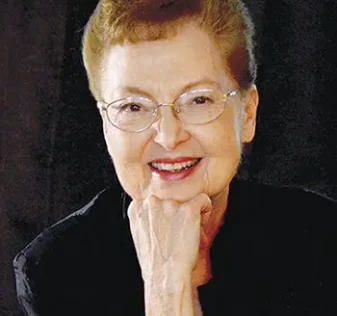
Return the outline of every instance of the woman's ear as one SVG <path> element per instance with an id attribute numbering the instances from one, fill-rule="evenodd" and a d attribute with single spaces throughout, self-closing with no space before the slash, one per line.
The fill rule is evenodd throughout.
<path id="1" fill-rule="evenodd" d="M 257 110 L 259 102 L 259 97 L 257 89 L 254 83 L 245 94 L 243 102 L 244 102 L 244 106 L 242 118 L 241 138 L 241 143 L 248 143 L 252 141 L 255 135 L 256 123 Z"/>

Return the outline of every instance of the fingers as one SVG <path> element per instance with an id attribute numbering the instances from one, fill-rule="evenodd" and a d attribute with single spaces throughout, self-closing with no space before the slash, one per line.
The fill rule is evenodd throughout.
<path id="1" fill-rule="evenodd" d="M 198 219 L 200 215 L 201 224 L 203 225 L 207 223 L 210 217 L 212 209 L 212 204 L 211 200 L 207 194 L 201 193 L 189 201 L 181 204 L 173 200 L 161 200 L 153 195 L 149 196 L 146 200 L 133 200 L 130 204 L 128 210 L 128 216 L 131 221 L 135 222 L 142 214 L 144 209 L 149 210 L 148 214 L 143 214 L 143 216 L 149 216 L 149 221 L 152 225 L 153 221 L 153 216 L 156 216 L 156 211 L 157 212 L 161 212 L 157 216 L 164 215 L 169 218 L 175 215 L 179 210 L 183 212 L 189 212 L 191 216 Z"/>
<path id="2" fill-rule="evenodd" d="M 189 201 L 185 203 L 187 205 L 194 209 L 198 209 L 202 211 L 200 212 L 208 212 L 212 210 L 212 204 L 211 200 L 207 194 L 203 193 L 202 193 L 200 194 L 199 194 Z"/>
<path id="3" fill-rule="evenodd" d="M 130 221 L 134 221 L 139 216 L 142 209 L 142 202 L 138 200 L 132 200 L 130 204 L 129 205 L 127 212 L 128 217 Z"/>
<path id="4" fill-rule="evenodd" d="M 192 210 L 199 211 L 199 214 L 195 214 L 195 215 L 199 215 L 200 213 L 201 219 L 201 224 L 204 225 L 209 219 L 211 214 L 212 208 L 212 204 L 211 200 L 207 194 L 203 193 L 202 192 L 184 205 Z"/>
<path id="5" fill-rule="evenodd" d="M 142 243 L 139 239 L 138 243 L 141 244 L 149 243 L 150 247 L 153 248 L 151 245 L 155 243 L 157 247 L 162 253 L 165 259 L 167 256 L 165 251 L 168 247 L 169 243 L 169 238 L 170 224 L 168 220 L 169 215 L 174 213 L 174 209 L 177 208 L 177 203 L 170 201 L 163 201 L 152 195 L 144 200 L 132 201 L 128 209 L 128 215 L 130 223 L 131 232 L 135 240 L 138 240 L 140 235 L 144 239 Z"/>
<path id="6" fill-rule="evenodd" d="M 167 267 L 167 262 L 170 261 L 174 266 L 174 270 L 185 271 L 184 273 L 189 273 L 197 259 L 200 249 L 207 250 L 208 240 L 204 230 L 200 224 L 203 220 L 207 219 L 212 209 L 212 204 L 210 198 L 205 194 L 200 194 L 188 202 L 182 203 L 172 200 L 162 200 L 152 195 L 143 200 L 133 200 L 130 204 L 127 212 L 130 222 L 130 227 L 141 269 L 144 281 L 156 271 L 162 271 L 163 267 Z"/>
<path id="7" fill-rule="evenodd" d="M 143 200 L 133 200 L 130 204 L 127 212 L 129 219 L 133 219 L 139 217 L 142 213 L 144 209 L 146 209 L 154 213 L 158 211 L 162 214 L 164 214 L 168 217 L 175 215 L 179 208 L 179 202 L 172 200 L 162 200 L 151 194 L 147 199 Z"/>

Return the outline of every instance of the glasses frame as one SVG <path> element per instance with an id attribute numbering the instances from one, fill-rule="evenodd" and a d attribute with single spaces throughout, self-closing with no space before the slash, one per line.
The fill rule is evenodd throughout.
<path id="1" fill-rule="evenodd" d="M 139 133 L 144 131 L 148 129 L 155 122 L 156 122 L 159 117 L 159 113 L 158 109 L 161 107 L 166 106 L 172 107 L 177 114 L 180 112 L 176 107 L 176 102 L 185 95 L 191 92 L 185 92 L 178 97 L 171 103 L 161 103 L 157 102 L 146 97 L 145 98 L 152 101 L 156 106 L 153 112 L 153 118 L 151 122 L 145 127 L 139 130 L 134 131 L 130 130 L 124 129 L 118 126 L 111 121 L 107 112 L 108 108 L 115 103 L 122 100 L 126 99 L 128 97 L 115 100 L 109 103 L 102 101 L 98 101 L 98 107 L 101 112 L 106 112 L 106 116 L 110 124 L 120 130 L 131 133 Z M 240 88 L 236 88 L 223 94 L 223 99 L 221 100 L 225 103 L 227 99 L 236 95 L 240 90 Z M 188 123 L 195 125 L 200 125 L 208 123 L 218 118 L 222 114 L 225 109 L 225 105 L 222 111 L 214 118 L 208 121 L 201 123 Z M 177 118 L 183 123 L 185 123 L 178 116 Z"/>

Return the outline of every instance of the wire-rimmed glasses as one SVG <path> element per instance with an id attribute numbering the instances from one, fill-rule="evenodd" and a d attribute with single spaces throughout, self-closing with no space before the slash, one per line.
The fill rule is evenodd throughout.
<path id="1" fill-rule="evenodd" d="M 105 111 L 108 119 L 111 124 L 117 128 L 124 131 L 137 133 L 145 130 L 151 126 L 158 118 L 159 110 L 160 106 L 169 106 L 173 108 L 177 116 L 182 123 L 191 124 L 204 124 L 216 119 L 221 115 L 225 108 L 227 99 L 236 95 L 239 90 L 238 88 L 224 94 L 221 90 L 212 88 L 199 88 L 186 92 L 181 95 L 172 103 L 159 103 L 149 98 L 142 96 L 131 96 L 116 100 L 110 103 L 100 102 L 99 107 L 101 111 Z"/>

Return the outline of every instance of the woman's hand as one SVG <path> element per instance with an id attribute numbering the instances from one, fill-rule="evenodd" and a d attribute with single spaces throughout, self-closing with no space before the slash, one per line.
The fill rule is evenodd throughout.
<path id="1" fill-rule="evenodd" d="M 196 262 L 199 253 L 201 217 L 205 218 L 210 213 L 211 207 L 211 199 L 205 194 L 200 194 L 188 202 L 180 204 L 172 200 L 161 200 L 153 196 L 141 201 L 133 200 L 129 206 L 128 213 L 131 230 L 138 257 L 142 272 L 144 282 L 150 281 L 158 273 L 172 269 L 176 277 L 185 277 L 191 273 Z"/>
<path id="2" fill-rule="evenodd" d="M 158 297 L 163 297 L 159 301 L 162 301 L 164 305 L 175 305 L 180 304 L 182 297 L 192 300 L 191 293 L 191 275 L 199 254 L 200 240 L 201 230 L 201 223 L 206 221 L 212 208 L 210 198 L 205 194 L 200 194 L 191 200 L 182 204 L 172 200 L 161 200 L 152 195 L 144 200 L 133 200 L 129 206 L 128 213 L 132 235 L 141 269 L 145 287 L 146 295 L 151 295 L 151 302 L 155 302 Z M 190 315 L 188 314 L 180 313 L 182 306 L 172 306 L 172 315 Z M 168 311 L 169 306 L 163 307 L 156 306 L 156 310 L 161 307 Z M 153 312 L 153 308 L 151 314 L 162 313 L 162 311 Z M 170 315 L 171 313 L 167 312 L 162 315 Z M 172 302 L 168 299 L 172 296 Z M 162 305 L 157 301 L 157 305 Z"/>

